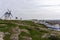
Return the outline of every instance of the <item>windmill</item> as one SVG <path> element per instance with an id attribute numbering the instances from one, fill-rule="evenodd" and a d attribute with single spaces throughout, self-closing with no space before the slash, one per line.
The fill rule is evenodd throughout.
<path id="1" fill-rule="evenodd" d="M 9 11 L 5 12 L 5 13 L 2 17 L 4 16 L 4 19 L 7 20 L 11 19 L 11 17 L 13 17 L 10 10 L 8 8 L 7 10 Z"/>

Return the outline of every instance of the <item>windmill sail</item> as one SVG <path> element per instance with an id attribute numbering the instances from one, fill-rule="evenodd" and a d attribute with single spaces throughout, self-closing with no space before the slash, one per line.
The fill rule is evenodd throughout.
<path id="1" fill-rule="evenodd" d="M 4 17 L 5 20 L 11 19 L 11 17 L 13 17 L 10 10 L 8 9 L 7 13 L 6 11 L 5 14 L 1 17 Z"/>

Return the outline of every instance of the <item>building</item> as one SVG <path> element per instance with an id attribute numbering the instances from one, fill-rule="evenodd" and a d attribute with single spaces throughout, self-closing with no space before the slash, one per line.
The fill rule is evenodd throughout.
<path id="1" fill-rule="evenodd" d="M 39 20 L 35 19 L 30 20 L 35 23 L 39 23 Z"/>
<path id="2" fill-rule="evenodd" d="M 47 28 L 49 28 L 53 30 L 60 31 L 60 24 L 55 24 L 57 23 L 53 24 L 50 24 L 44 21 L 40 21 L 40 24 L 44 24 Z"/>

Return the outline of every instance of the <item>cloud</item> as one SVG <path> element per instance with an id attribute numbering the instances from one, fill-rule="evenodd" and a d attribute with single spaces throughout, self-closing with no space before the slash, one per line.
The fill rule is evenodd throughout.
<path id="1" fill-rule="evenodd" d="M 56 6 L 60 6 L 60 5 L 38 5 L 35 7 L 51 7 Z"/>
<path id="2" fill-rule="evenodd" d="M 59 13 L 60 13 L 60 5 L 59 4 L 60 4 L 60 1 L 57 1 L 57 0 L 51 0 L 51 1 L 50 0 L 0 0 L 0 16 L 1 16 L 1 13 L 3 15 L 5 11 L 7 10 L 7 8 L 13 10 L 12 12 L 13 16 L 18 16 L 18 17 L 22 17 L 23 19 L 29 19 L 29 18 L 41 18 L 41 17 L 47 18 L 47 17 L 50 18 L 50 17 L 53 18 L 54 15 L 54 19 L 56 17 L 56 14 L 58 15 L 60 15 Z M 59 11 L 59 13 L 57 14 L 58 11 Z M 55 13 L 55 11 L 57 12 Z M 43 8 L 42 8 L 43 7 Z M 13 10 L 14 9 L 14 10 Z M 59 9 L 59 10 L 58 10 Z M 57 10 L 58 10 L 58 11 Z M 2 12 L 1 12 L 2 11 Z M 2 13 L 3 13 L 3 14 Z M 59 17 L 60 17 L 60 16 Z"/>

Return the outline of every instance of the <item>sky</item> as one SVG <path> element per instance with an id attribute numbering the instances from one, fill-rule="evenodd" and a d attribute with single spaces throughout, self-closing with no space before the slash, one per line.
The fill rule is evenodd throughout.
<path id="1" fill-rule="evenodd" d="M 3 14 L 4 16 L 4 14 L 7 10 L 7 9 L 11 10 L 13 16 L 16 17 L 24 19 L 51 19 L 49 20 L 53 19 L 51 20 L 56 19 L 60 19 L 60 0 L 0 0 L 0 18 Z"/>

